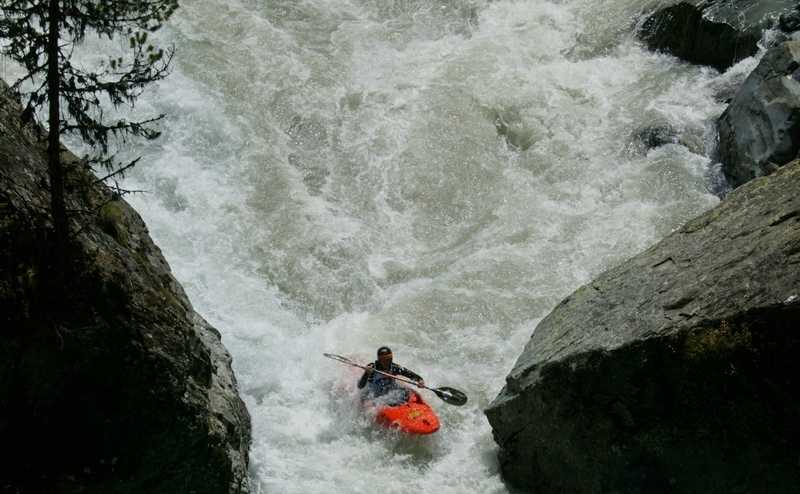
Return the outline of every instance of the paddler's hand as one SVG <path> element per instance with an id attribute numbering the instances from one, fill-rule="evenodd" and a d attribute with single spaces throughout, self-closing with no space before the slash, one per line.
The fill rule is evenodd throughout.
<path id="1" fill-rule="evenodd" d="M 417 381 L 417 386 L 420 388 L 424 388 L 424 379 L 419 379 L 421 380 Z"/>
<path id="2" fill-rule="evenodd" d="M 368 364 L 365 369 L 368 374 L 372 374 L 373 372 L 373 364 Z"/>

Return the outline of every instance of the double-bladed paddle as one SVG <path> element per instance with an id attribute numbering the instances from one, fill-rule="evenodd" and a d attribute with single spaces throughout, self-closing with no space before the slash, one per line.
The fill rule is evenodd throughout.
<path id="1" fill-rule="evenodd" d="M 467 401 L 467 396 L 462 392 L 453 388 L 446 387 L 436 388 L 431 388 L 426 386 L 422 389 L 427 389 L 432 391 L 442 400 L 450 404 L 458 406 L 464 405 Z M 367 367 L 352 362 L 348 359 L 344 357 L 327 353 L 322 354 L 328 358 L 357 367 L 367 370 Z M 373 372 L 404 382 L 415 385 L 419 384 L 415 381 L 402 377 L 383 372 L 373 368 Z"/>

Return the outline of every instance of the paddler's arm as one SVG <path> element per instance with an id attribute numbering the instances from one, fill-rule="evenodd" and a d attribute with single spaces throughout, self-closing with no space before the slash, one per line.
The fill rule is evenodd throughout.
<path id="1" fill-rule="evenodd" d="M 364 373 L 360 379 L 357 385 L 358 389 L 363 389 L 368 381 L 369 377 L 373 372 L 373 364 L 368 364 Z"/>
<path id="2" fill-rule="evenodd" d="M 396 366 L 395 367 L 396 372 L 395 373 L 416 381 L 417 386 L 420 388 L 424 388 L 424 379 L 417 374 L 397 364 L 392 364 Z"/>

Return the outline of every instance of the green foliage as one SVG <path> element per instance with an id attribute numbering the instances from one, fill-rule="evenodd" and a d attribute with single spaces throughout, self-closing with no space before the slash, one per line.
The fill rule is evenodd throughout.
<path id="1" fill-rule="evenodd" d="M 114 200 L 103 205 L 100 210 L 101 227 L 121 245 L 128 246 L 128 236 L 124 224 L 124 213 Z"/>
<path id="2" fill-rule="evenodd" d="M 64 197 L 65 167 L 60 161 L 58 145 L 62 133 L 77 135 L 96 152 L 95 156 L 87 156 L 87 161 L 95 169 L 100 168 L 106 170 L 100 180 L 113 180 L 135 164 L 136 160 L 123 164 L 108 154 L 110 139 L 124 140 L 130 135 L 153 140 L 161 134 L 151 127 L 162 115 L 140 121 L 107 118 L 102 108 L 110 103 L 115 108 L 125 105 L 132 106 L 148 85 L 167 76 L 175 48 L 159 49 L 148 42 L 148 34 L 161 28 L 179 6 L 177 0 L 0 0 L 0 37 L 4 42 L 0 48 L 0 53 L 19 63 L 26 73 L 12 85 L 21 93 L 23 105 L 23 122 L 47 114 L 47 121 L 38 122 L 48 129 L 48 154 L 52 201 L 51 205 L 57 243 L 63 243 L 68 229 Z M 129 55 L 116 56 L 96 67 L 89 67 L 71 60 L 75 49 L 90 32 L 102 39 L 112 40 L 117 36 L 129 39 Z M 125 193 L 115 184 L 116 191 Z"/>
<path id="3" fill-rule="evenodd" d="M 686 355 L 690 360 L 699 361 L 710 358 L 724 358 L 739 350 L 755 351 L 753 347 L 753 336 L 747 324 L 743 323 L 735 324 L 724 320 L 713 326 L 699 329 L 686 339 Z"/>
<path id="4" fill-rule="evenodd" d="M 122 119 L 110 122 L 104 122 L 100 96 L 105 96 L 112 105 L 133 104 L 146 86 L 165 77 L 173 54 L 173 50 L 164 51 L 147 44 L 148 32 L 157 31 L 178 7 L 177 0 L 60 0 L 59 45 L 57 60 L 50 60 L 47 51 L 47 34 L 50 27 L 49 11 L 51 0 L 2 0 L 3 16 L 0 20 L 0 36 L 8 41 L 2 53 L 21 64 L 27 74 L 14 84 L 19 89 L 25 81 L 33 83 L 33 88 L 23 93 L 26 102 L 25 115 L 30 118 L 37 109 L 48 103 L 45 73 L 52 63 L 58 67 L 61 103 L 65 110 L 61 117 L 60 132 L 78 133 L 84 141 L 106 153 L 109 137 L 130 133 L 150 138 L 159 136 L 148 125 L 161 117 L 141 122 L 130 122 Z M 82 43 L 88 31 L 93 31 L 102 38 L 113 39 L 116 34 L 130 36 L 131 57 L 125 61 L 120 56 L 92 69 L 73 64 L 71 58 L 75 45 Z"/>

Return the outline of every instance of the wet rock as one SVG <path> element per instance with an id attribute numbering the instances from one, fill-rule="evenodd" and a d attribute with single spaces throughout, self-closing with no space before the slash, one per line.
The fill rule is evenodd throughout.
<path id="1" fill-rule="evenodd" d="M 94 177 L 75 157 L 64 152 L 61 157 L 72 164 L 68 208 L 81 214 L 72 215 L 72 230 L 76 232 L 72 263 L 64 272 L 55 272 L 51 263 L 45 147 L 38 129 L 20 124 L 18 103 L 3 83 L 0 90 L 0 318 L 0 485 L 5 493 L 247 493 L 247 462 L 251 428 L 249 415 L 238 393 L 229 354 L 220 342 L 220 334 L 196 313 L 137 212 L 103 185 L 94 184 Z"/>
<path id="2" fill-rule="evenodd" d="M 780 29 L 784 32 L 791 33 L 800 30 L 800 11 L 793 11 L 795 12 L 785 13 L 780 15 L 779 22 Z"/>
<path id="3" fill-rule="evenodd" d="M 793 493 L 800 480 L 799 456 L 800 426 L 796 419 L 800 401 L 796 391 L 800 385 L 800 197 L 800 161 L 794 161 L 769 176 L 756 179 L 733 191 L 719 206 L 693 220 L 651 248 L 603 274 L 565 299 L 539 324 L 506 380 L 506 385 L 486 411 L 497 445 L 503 478 L 517 488 L 542 494 L 631 492 L 686 493 Z"/>
<path id="4" fill-rule="evenodd" d="M 525 123 L 518 110 L 505 110 L 493 109 L 490 113 L 490 118 L 493 120 L 498 136 L 504 138 L 509 147 L 516 150 L 523 151 L 530 149 L 535 143 L 534 132 Z"/>
<path id="5" fill-rule="evenodd" d="M 645 126 L 636 133 L 634 139 L 639 146 L 647 150 L 674 143 L 678 143 L 680 140 L 679 132 L 670 125 L 663 124 L 661 125 L 653 125 Z"/>
<path id="6" fill-rule="evenodd" d="M 709 146 L 705 141 L 706 137 L 698 132 L 694 131 L 677 128 L 668 124 L 649 124 L 643 126 L 632 133 L 628 150 L 632 155 L 645 156 L 650 150 L 671 144 L 675 144 L 683 146 L 692 153 L 700 155 L 707 155 Z"/>
<path id="7" fill-rule="evenodd" d="M 651 50 L 665 52 L 692 63 L 711 66 L 722 72 L 743 59 L 755 55 L 758 51 L 758 42 L 761 37 L 762 26 L 743 23 L 735 2 L 722 0 L 698 3 L 681 2 L 658 10 L 649 16 L 643 23 L 640 36 L 648 45 Z"/>
<path id="8" fill-rule="evenodd" d="M 768 175 L 800 155 L 800 41 L 787 41 L 768 51 L 743 84 L 719 119 L 718 124 L 720 140 L 719 157 L 724 172 L 734 187 L 741 185 L 756 177 Z"/>

